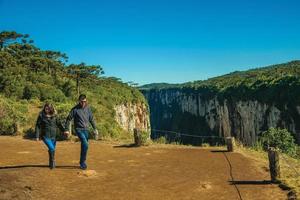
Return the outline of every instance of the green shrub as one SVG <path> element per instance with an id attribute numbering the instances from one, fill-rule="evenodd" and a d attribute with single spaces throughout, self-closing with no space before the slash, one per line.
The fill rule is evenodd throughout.
<path id="1" fill-rule="evenodd" d="M 257 151 L 263 151 L 264 149 L 264 147 L 261 140 L 257 141 L 256 142 L 251 148 Z"/>
<path id="2" fill-rule="evenodd" d="M 24 88 L 23 95 L 23 99 L 25 99 L 29 100 L 33 98 L 40 98 L 40 92 L 39 90 L 35 85 L 31 84 L 27 84 Z"/>
<path id="3" fill-rule="evenodd" d="M 183 144 L 177 141 L 174 141 L 169 144 L 174 145 L 181 145 Z M 188 146 L 188 145 L 187 144 L 187 146 Z"/>
<path id="4" fill-rule="evenodd" d="M 57 113 L 58 118 L 63 122 L 64 122 L 64 121 L 67 117 L 69 113 L 74 106 L 75 105 L 73 105 L 70 103 L 53 103 L 56 111 Z"/>
<path id="5" fill-rule="evenodd" d="M 141 131 L 141 137 L 142 145 L 145 145 L 150 137 L 150 132 L 148 131 Z"/>
<path id="6" fill-rule="evenodd" d="M 200 146 L 205 147 L 210 147 L 210 144 L 208 143 L 204 143 Z"/>
<path id="7" fill-rule="evenodd" d="M 20 124 L 26 122 L 25 119 L 25 113 L 27 113 L 27 105 L 21 102 L 16 102 L 7 98 L 0 97 L 0 135 L 11 135 L 15 134 L 19 131 L 18 128 Z"/>
<path id="8" fill-rule="evenodd" d="M 297 145 L 296 150 L 296 158 L 300 159 L 300 146 Z"/>
<path id="9" fill-rule="evenodd" d="M 52 86 L 43 84 L 38 84 L 38 88 L 40 92 L 40 100 L 43 101 L 48 100 L 52 100 L 56 102 L 65 102 L 66 100 L 66 98 L 63 92 L 60 90 Z"/>
<path id="10" fill-rule="evenodd" d="M 264 150 L 267 150 L 268 147 L 273 147 L 277 148 L 282 152 L 287 154 L 291 156 L 295 156 L 296 154 L 296 146 L 295 141 L 291 133 L 290 133 L 285 129 L 275 128 L 271 128 L 267 131 L 263 132 L 262 136 L 260 140 L 263 146 Z"/>
<path id="11" fill-rule="evenodd" d="M 32 139 L 36 138 L 35 129 L 31 127 L 30 128 L 24 131 L 24 136 L 23 137 L 27 139 Z"/>
<path id="12" fill-rule="evenodd" d="M 159 144 L 167 144 L 167 139 L 163 136 L 162 136 L 158 138 L 153 141 Z"/>
<path id="13" fill-rule="evenodd" d="M 150 132 L 149 131 L 141 130 L 142 131 L 135 132 L 134 135 L 135 145 L 139 146 L 143 146 L 146 145 L 150 136 Z"/>

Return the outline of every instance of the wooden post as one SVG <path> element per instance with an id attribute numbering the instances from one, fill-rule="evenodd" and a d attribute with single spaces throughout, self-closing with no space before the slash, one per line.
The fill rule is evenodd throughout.
<path id="1" fill-rule="evenodd" d="M 268 150 L 269 166 L 270 170 L 271 180 L 273 182 L 277 182 L 279 177 L 280 177 L 280 170 L 279 157 L 279 153 L 275 148 L 271 147 Z"/>
<path id="2" fill-rule="evenodd" d="M 142 144 L 142 142 L 140 130 L 139 130 L 136 128 L 134 128 L 134 144 L 137 146 L 141 146 Z"/>
<path id="3" fill-rule="evenodd" d="M 235 144 L 234 137 L 227 137 L 226 140 L 227 148 L 228 152 L 234 152 L 234 148 Z"/>

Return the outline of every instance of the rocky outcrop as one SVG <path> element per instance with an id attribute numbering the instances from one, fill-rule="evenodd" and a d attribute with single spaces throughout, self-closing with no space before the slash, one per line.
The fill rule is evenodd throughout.
<path id="1" fill-rule="evenodd" d="M 228 98 L 221 99 L 214 95 L 207 96 L 198 91 L 187 90 L 183 89 L 163 89 L 161 90 L 148 90 L 142 91 L 149 103 L 151 116 L 151 127 L 154 129 L 178 131 L 195 135 L 214 135 L 222 137 L 230 136 L 234 136 L 245 144 L 250 145 L 254 144 L 261 133 L 271 127 L 277 127 L 286 128 L 296 135 L 297 142 L 300 143 L 300 105 L 289 105 L 287 101 L 279 105 L 266 103 L 255 100 L 235 100 Z"/>
<path id="2" fill-rule="evenodd" d="M 148 106 L 142 103 L 127 103 L 115 106 L 115 119 L 120 126 L 125 130 L 129 132 L 133 132 L 134 127 L 135 128 L 149 131 L 150 129 L 149 111 Z"/>

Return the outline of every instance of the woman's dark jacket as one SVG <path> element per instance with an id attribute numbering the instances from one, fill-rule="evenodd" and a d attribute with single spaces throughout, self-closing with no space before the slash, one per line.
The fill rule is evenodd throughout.
<path id="1" fill-rule="evenodd" d="M 36 134 L 36 138 L 42 137 L 46 137 L 51 139 L 55 139 L 56 137 L 58 127 L 61 131 L 64 131 L 64 128 L 60 122 L 55 115 L 53 115 L 49 117 L 42 111 L 39 115 L 36 124 L 35 132 Z"/>

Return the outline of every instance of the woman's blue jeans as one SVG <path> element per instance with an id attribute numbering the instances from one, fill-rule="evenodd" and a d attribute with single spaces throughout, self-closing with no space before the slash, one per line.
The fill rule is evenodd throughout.
<path id="1" fill-rule="evenodd" d="M 86 164 L 85 163 L 87 155 L 88 147 L 88 130 L 82 130 L 76 129 L 76 133 L 79 138 L 81 142 L 81 146 L 80 161 L 80 165 Z"/>
<path id="2" fill-rule="evenodd" d="M 49 138 L 45 137 L 43 137 L 43 141 L 48 148 L 48 149 L 50 152 L 54 152 L 55 150 L 56 144 L 56 140 L 54 139 Z"/>

